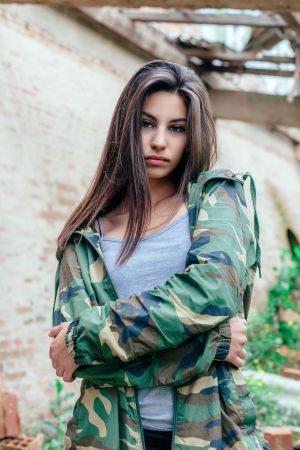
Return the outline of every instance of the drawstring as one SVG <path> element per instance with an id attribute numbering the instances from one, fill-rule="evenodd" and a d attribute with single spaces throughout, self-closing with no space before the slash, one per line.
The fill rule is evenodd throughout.
<path id="1" fill-rule="evenodd" d="M 250 173 L 248 172 L 244 174 L 243 173 L 243 178 L 244 182 L 249 176 L 250 180 L 250 190 L 254 211 L 254 233 L 256 241 L 256 260 L 260 278 L 262 277 L 261 270 L 261 251 L 259 241 L 259 225 L 257 213 L 256 208 L 256 190 L 254 181 Z"/>

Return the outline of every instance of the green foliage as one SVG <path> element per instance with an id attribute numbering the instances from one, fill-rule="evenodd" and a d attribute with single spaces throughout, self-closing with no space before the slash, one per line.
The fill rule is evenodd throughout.
<path id="1" fill-rule="evenodd" d="M 272 426 L 299 425 L 299 424 L 293 413 L 287 409 L 280 406 L 277 400 L 282 388 L 276 386 L 270 385 L 259 379 L 252 378 L 248 374 L 245 378 L 251 397 L 256 407 L 257 421 L 258 426 L 263 429 L 268 426 Z"/>
<path id="2" fill-rule="evenodd" d="M 44 435 L 44 439 L 43 450 L 61 450 L 64 446 L 64 436 L 68 420 L 72 413 L 73 406 L 70 401 L 74 396 L 73 392 L 63 392 L 64 383 L 60 379 L 56 379 L 54 384 L 50 385 L 55 391 L 55 398 L 50 405 L 50 418 L 41 422 L 43 423 L 37 423 L 30 427 L 30 429 L 24 430 L 25 434 L 36 435 L 40 433 Z"/>
<path id="3" fill-rule="evenodd" d="M 293 248 L 293 253 L 288 250 L 283 250 L 281 256 L 281 269 L 274 268 L 278 275 L 275 283 L 269 294 L 267 305 L 263 311 L 256 314 L 248 323 L 248 343 L 246 347 L 248 354 L 247 361 L 248 365 L 258 370 L 263 370 L 278 373 L 285 366 L 293 363 L 287 350 L 296 350 L 300 348 L 300 324 L 298 314 L 300 314 L 300 246 L 298 245 Z M 290 321 L 286 318 L 290 316 Z"/>
<path id="4" fill-rule="evenodd" d="M 64 436 L 66 428 L 68 418 L 72 411 L 72 406 L 68 405 L 68 400 L 74 397 L 74 392 L 63 392 L 63 388 L 64 384 L 58 379 L 56 379 L 54 387 L 55 387 L 55 394 L 56 392 L 55 400 L 51 402 L 50 407 L 51 419 L 44 421 L 42 425 L 41 432 L 45 435 L 43 450 L 57 450 L 62 448 L 64 440 Z"/>

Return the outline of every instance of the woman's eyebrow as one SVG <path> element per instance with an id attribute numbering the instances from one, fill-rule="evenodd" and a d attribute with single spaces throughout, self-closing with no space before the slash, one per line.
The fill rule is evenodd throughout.
<path id="1" fill-rule="evenodd" d="M 174 122 L 183 121 L 187 122 L 187 119 L 185 118 L 175 118 L 177 119 L 173 119 L 169 122 Z"/>
<path id="2" fill-rule="evenodd" d="M 142 115 L 143 114 L 153 119 L 153 120 L 157 120 L 157 118 L 151 114 L 145 111 L 142 111 Z M 183 117 L 184 118 L 179 117 L 181 118 L 177 118 L 170 120 L 170 122 L 174 122 L 183 121 L 187 122 L 187 119 Z"/>

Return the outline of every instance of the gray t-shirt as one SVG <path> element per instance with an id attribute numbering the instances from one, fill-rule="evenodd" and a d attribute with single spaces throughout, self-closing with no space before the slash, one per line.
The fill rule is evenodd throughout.
<path id="1" fill-rule="evenodd" d="M 112 283 L 119 298 L 127 298 L 134 294 L 138 294 L 155 286 L 166 282 L 174 273 L 184 271 L 187 253 L 191 244 L 188 213 L 187 211 L 159 231 L 140 239 L 139 243 L 132 255 L 125 263 L 119 266 L 115 264 L 124 240 L 106 236 L 101 217 L 98 218 L 102 235 L 101 240 L 101 245 L 105 263 Z M 138 400 L 143 428 L 155 430 L 171 430 L 173 426 L 174 394 L 172 386 L 161 386 L 159 387 L 138 389 Z"/>

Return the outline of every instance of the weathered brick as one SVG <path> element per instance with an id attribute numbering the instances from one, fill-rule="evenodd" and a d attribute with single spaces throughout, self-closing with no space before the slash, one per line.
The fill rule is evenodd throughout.
<path id="1" fill-rule="evenodd" d="M 24 436 L 15 438 L 10 438 L 6 439 L 1 442 L 1 450 L 42 450 L 43 439 L 43 435 L 39 435 L 35 437 L 28 437 Z"/>
<path id="2" fill-rule="evenodd" d="M 17 404 L 17 399 L 16 395 L 7 392 L 0 389 L 0 439 L 10 436 L 17 436 L 20 432 L 20 422 Z"/>
<path id="3" fill-rule="evenodd" d="M 268 442 L 270 447 L 270 450 L 293 450 L 292 435 L 292 433 L 290 429 L 279 427 L 269 427 L 265 429 L 265 433 L 264 434 L 265 438 Z"/>

